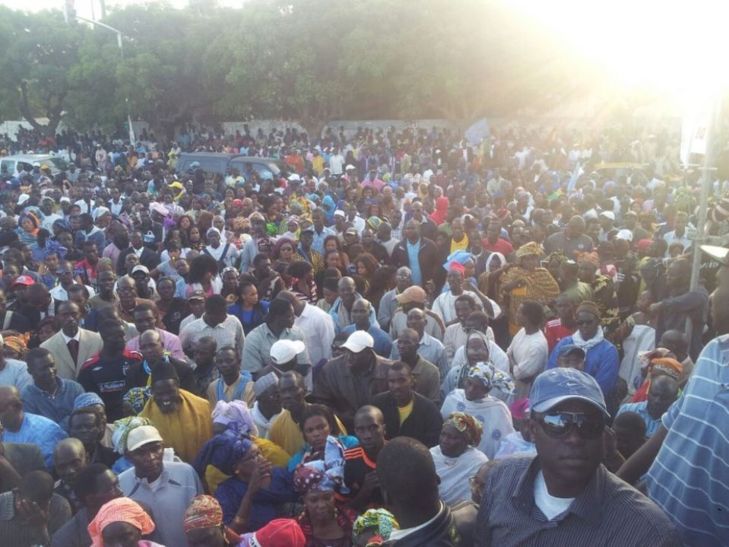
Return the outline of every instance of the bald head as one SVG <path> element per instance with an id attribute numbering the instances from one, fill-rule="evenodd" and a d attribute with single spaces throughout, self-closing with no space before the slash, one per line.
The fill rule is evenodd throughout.
<path id="1" fill-rule="evenodd" d="M 73 437 L 69 437 L 58 442 L 53 453 L 54 467 L 58 476 L 66 483 L 70 486 L 74 485 L 79 472 L 87 465 L 87 455 L 83 443 L 78 439 Z"/>
<path id="2" fill-rule="evenodd" d="M 660 339 L 658 346 L 670 350 L 676 357 L 678 361 L 683 361 L 687 358 L 688 344 L 688 339 L 685 333 L 678 330 L 672 329 L 664 332 Z"/>

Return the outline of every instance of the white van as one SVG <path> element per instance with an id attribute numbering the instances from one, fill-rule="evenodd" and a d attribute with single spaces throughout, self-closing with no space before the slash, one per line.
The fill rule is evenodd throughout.
<path id="1" fill-rule="evenodd" d="M 67 163 L 62 157 L 45 154 L 24 154 L 0 157 L 0 176 L 16 176 L 23 170 L 30 173 L 35 165 L 41 166 L 48 165 L 51 169 L 51 174 L 55 175 L 67 168 Z"/>

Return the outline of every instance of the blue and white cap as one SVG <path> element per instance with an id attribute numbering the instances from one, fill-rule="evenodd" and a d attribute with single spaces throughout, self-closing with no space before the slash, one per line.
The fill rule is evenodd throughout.
<path id="1" fill-rule="evenodd" d="M 605 416 L 609 417 L 603 393 L 599 385 L 593 377 L 577 369 L 560 367 L 547 370 L 537 376 L 532 386 L 529 398 L 531 410 L 540 413 L 546 412 L 563 401 L 574 399 L 582 400 L 591 404 L 600 410 Z"/>

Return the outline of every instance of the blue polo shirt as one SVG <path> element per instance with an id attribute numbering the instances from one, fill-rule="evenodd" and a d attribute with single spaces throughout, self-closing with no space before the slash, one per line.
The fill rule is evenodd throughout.
<path id="1" fill-rule="evenodd" d="M 411 277 L 414 285 L 422 286 L 423 282 L 423 278 L 419 262 L 420 239 L 414 245 L 407 240 L 405 242 L 408 255 L 409 266 L 412 273 Z"/>

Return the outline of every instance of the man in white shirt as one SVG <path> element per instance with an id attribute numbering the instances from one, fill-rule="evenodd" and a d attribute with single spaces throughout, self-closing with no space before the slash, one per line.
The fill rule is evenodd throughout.
<path id="1" fill-rule="evenodd" d="M 203 337 L 209 336 L 216 340 L 217 346 L 221 348 L 227 346 L 235 347 L 243 360 L 245 336 L 241 322 L 234 316 L 227 314 L 227 303 L 222 295 L 213 295 L 205 301 L 205 311 L 201 317 L 187 324 L 180 332 L 179 338 L 183 348 L 189 347 Z"/>
<path id="2" fill-rule="evenodd" d="M 312 366 L 316 366 L 319 363 L 328 361 L 332 356 L 332 346 L 335 336 L 335 329 L 333 320 L 329 314 L 317 306 L 313 306 L 304 301 L 300 300 L 290 291 L 280 291 L 276 298 L 285 298 L 292 304 L 296 318 L 293 325 L 302 332 Z"/>
<path id="3" fill-rule="evenodd" d="M 446 325 L 452 324 L 458 320 L 456 313 L 455 306 L 456 300 L 462 295 L 467 295 L 471 297 L 477 307 L 484 308 L 488 316 L 496 319 L 501 313 L 501 309 L 497 303 L 480 293 L 463 289 L 464 280 L 462 271 L 459 269 L 451 268 L 447 276 L 449 288 L 438 296 L 433 303 L 432 307 L 432 311 L 440 316 Z"/>
<path id="4" fill-rule="evenodd" d="M 42 228 L 48 230 L 52 235 L 53 231 L 52 227 L 54 223 L 59 220 L 63 220 L 63 216 L 53 212 L 55 201 L 50 197 L 44 197 L 41 201 L 40 209 L 43 215 L 42 224 Z"/>
<path id="5" fill-rule="evenodd" d="M 334 153 L 329 158 L 329 163 L 330 173 L 335 176 L 340 176 L 343 174 L 343 170 L 345 159 L 341 152 L 340 148 L 336 148 Z"/>
<path id="6" fill-rule="evenodd" d="M 238 256 L 238 252 L 235 246 L 227 242 L 224 244 L 221 243 L 221 233 L 217 228 L 212 227 L 207 230 L 206 236 L 209 244 L 205 247 L 203 252 L 214 258 L 219 265 L 232 266 L 236 263 Z"/>

